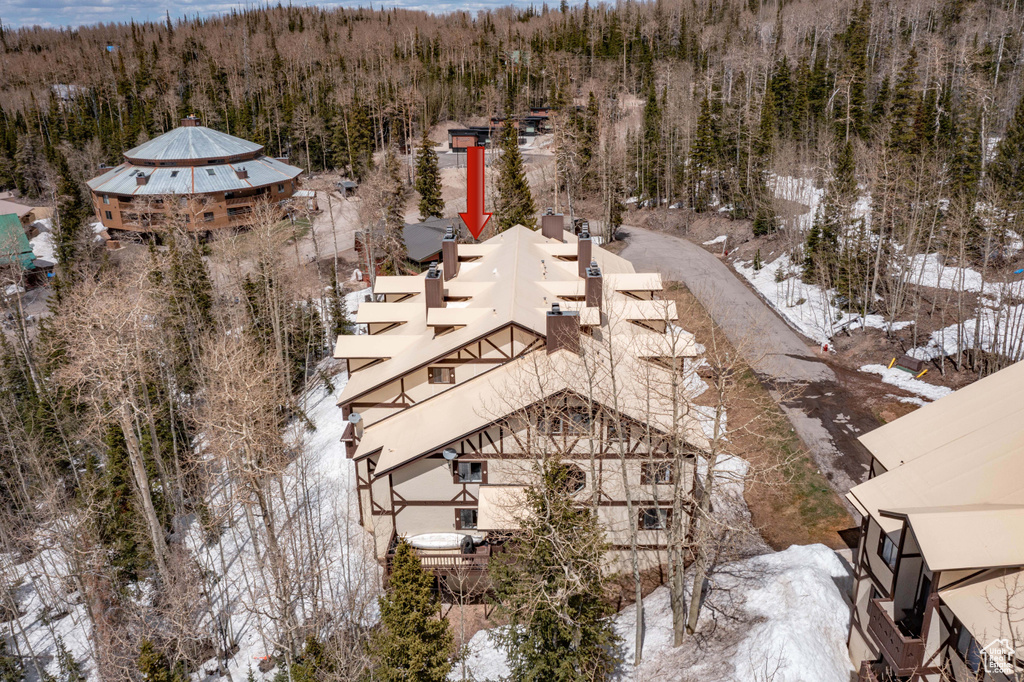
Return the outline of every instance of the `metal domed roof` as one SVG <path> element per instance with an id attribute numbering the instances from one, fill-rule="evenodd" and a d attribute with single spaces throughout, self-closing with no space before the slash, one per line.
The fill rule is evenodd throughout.
<path id="1" fill-rule="evenodd" d="M 179 161 L 209 159 L 257 153 L 263 149 L 262 145 L 202 126 L 181 126 L 123 153 L 125 158 L 135 161 Z"/>

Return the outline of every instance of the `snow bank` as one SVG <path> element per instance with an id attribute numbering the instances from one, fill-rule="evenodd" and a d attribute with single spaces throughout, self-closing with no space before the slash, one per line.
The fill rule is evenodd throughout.
<path id="1" fill-rule="evenodd" d="M 752 263 L 735 262 L 734 267 L 782 316 L 794 328 L 809 338 L 819 343 L 826 343 L 838 331 L 844 328 L 852 329 L 862 327 L 885 329 L 890 326 L 886 319 L 880 315 L 870 314 L 865 317 L 843 311 L 833 304 L 838 292 L 803 282 L 801 278 L 802 267 L 792 262 L 788 254 L 784 254 L 770 263 L 764 264 L 760 270 L 755 270 Z M 901 330 L 912 323 L 904 321 L 891 323 L 892 330 Z"/>
<path id="2" fill-rule="evenodd" d="M 55 248 L 51 232 L 40 232 L 37 236 L 28 241 L 37 259 L 45 260 L 56 264 Z"/>
<path id="3" fill-rule="evenodd" d="M 918 379 L 905 371 L 894 368 L 888 368 L 884 365 L 875 364 L 861 366 L 859 371 L 880 375 L 883 382 L 900 388 L 932 401 L 937 400 L 951 393 L 952 389 L 946 387 L 934 385 Z"/>
<path id="4" fill-rule="evenodd" d="M 711 587 L 695 636 L 687 636 L 680 648 L 674 648 L 670 596 L 667 587 L 659 587 L 644 600 L 645 629 L 643 663 L 633 667 L 636 608 L 632 605 L 613 617 L 615 629 L 622 639 L 621 665 L 616 678 L 638 682 L 699 679 L 705 682 L 766 681 L 765 670 L 775 671 L 774 682 L 848 682 L 854 669 L 845 647 L 849 623 L 849 605 L 844 594 L 853 581 L 845 565 L 833 551 L 822 545 L 793 546 L 782 552 L 763 555 L 721 566 L 710 578 Z M 478 632 L 468 643 L 467 670 L 476 680 L 497 680 L 509 674 L 507 660 L 488 630 Z M 460 679 L 458 666 L 450 679 Z"/>
<path id="5" fill-rule="evenodd" d="M 1014 361 L 1024 359 L 1024 305 L 1014 305 L 1003 307 L 991 307 L 983 305 L 978 315 L 962 323 L 948 326 L 931 333 L 928 344 L 910 350 L 907 354 L 919 359 L 932 359 L 943 356 L 955 355 L 967 348 L 975 348 L 1005 356 Z"/>
<path id="6" fill-rule="evenodd" d="M 720 235 L 712 239 L 704 242 L 703 241 L 703 245 L 709 245 L 707 246 L 723 243 L 728 239 L 728 235 Z"/>

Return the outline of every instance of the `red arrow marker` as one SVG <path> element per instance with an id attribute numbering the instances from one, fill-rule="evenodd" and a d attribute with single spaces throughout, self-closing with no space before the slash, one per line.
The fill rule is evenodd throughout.
<path id="1" fill-rule="evenodd" d="M 459 213 L 466 226 L 476 240 L 479 236 L 493 214 L 484 212 L 484 181 L 485 151 L 483 147 L 475 146 L 467 148 L 467 212 Z"/>

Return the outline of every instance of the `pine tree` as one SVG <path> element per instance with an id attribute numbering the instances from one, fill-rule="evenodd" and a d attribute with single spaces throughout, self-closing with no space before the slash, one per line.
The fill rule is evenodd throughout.
<path id="1" fill-rule="evenodd" d="M 183 670 L 180 664 L 172 668 L 164 654 L 156 649 L 152 641 L 147 638 L 141 642 L 138 663 L 138 667 L 144 682 L 187 682 L 188 676 Z"/>
<path id="2" fill-rule="evenodd" d="M 607 545 L 598 521 L 590 508 L 580 506 L 572 496 L 569 483 L 570 469 L 555 458 L 543 461 L 540 487 L 527 490 L 522 529 L 506 546 L 506 552 L 492 559 L 489 570 L 494 585 L 498 612 L 509 624 L 495 636 L 507 651 L 512 679 L 563 682 L 580 682 L 606 679 L 616 666 L 618 639 L 609 617 L 615 610 L 605 598 L 610 579 L 600 571 Z"/>
<path id="3" fill-rule="evenodd" d="M 717 169 L 720 142 L 718 127 L 712 113 L 710 100 L 706 96 L 702 101 L 695 134 L 690 153 L 690 186 L 691 204 L 695 211 L 706 211 L 710 207 L 713 191 L 716 186 L 715 177 Z"/>
<path id="4" fill-rule="evenodd" d="M 504 231 L 518 224 L 532 229 L 536 229 L 536 207 L 525 172 L 522 158 L 518 145 L 518 134 L 512 123 L 510 112 L 506 112 L 505 122 L 500 132 L 500 153 L 496 164 L 498 171 L 497 184 L 497 195 L 494 210 L 498 232 Z"/>
<path id="5" fill-rule="evenodd" d="M 1024 205 L 1024 94 L 1017 106 L 1013 116 L 1007 126 L 1004 135 L 996 147 L 995 157 L 989 166 L 988 173 L 1003 199 L 1015 208 Z"/>
<path id="6" fill-rule="evenodd" d="M 379 600 L 381 619 L 379 628 L 372 634 L 370 649 L 375 665 L 373 677 L 384 682 L 443 682 L 451 669 L 454 650 L 454 639 L 446 620 L 440 617 L 440 605 L 433 591 L 434 577 L 422 568 L 420 561 L 411 548 L 404 540 L 400 540 L 395 552 L 385 594 Z"/>
<path id="7" fill-rule="evenodd" d="M 57 199 L 53 221 L 54 227 L 55 255 L 57 262 L 53 284 L 54 292 L 54 303 L 60 303 L 66 290 L 79 280 L 87 247 L 86 225 L 92 210 L 84 199 L 80 186 L 74 177 L 65 157 L 58 152 L 56 158 L 56 166 L 58 174 Z"/>
<path id="8" fill-rule="evenodd" d="M 14 157 L 15 167 L 15 175 L 17 187 L 24 195 L 31 197 L 38 197 L 42 194 L 44 177 L 43 162 L 39 155 L 31 135 L 26 133 L 18 135 L 16 151 Z"/>
<path id="9" fill-rule="evenodd" d="M 661 141 L 662 110 L 657 98 L 652 78 L 648 86 L 647 97 L 643 113 L 641 144 L 641 159 L 642 157 L 640 196 L 645 199 L 660 198 L 659 183 L 662 176 Z"/>
<path id="10" fill-rule="evenodd" d="M 395 150 L 389 147 L 386 151 L 381 168 L 374 178 L 380 197 L 379 211 L 381 231 L 381 243 L 378 251 L 383 254 L 383 265 L 389 273 L 397 275 L 401 273 L 407 258 L 407 253 L 404 238 L 404 217 L 405 191 L 401 176 L 401 167 Z"/>
<path id="11" fill-rule="evenodd" d="M 417 158 L 415 188 L 420 195 L 419 207 L 420 219 L 425 220 L 431 217 L 442 218 L 445 207 L 445 203 L 441 194 L 441 182 L 437 155 L 427 134 L 427 129 L 425 125 Z"/>

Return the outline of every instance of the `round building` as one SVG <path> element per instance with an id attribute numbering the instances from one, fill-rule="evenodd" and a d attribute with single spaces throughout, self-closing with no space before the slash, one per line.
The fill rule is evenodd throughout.
<path id="1" fill-rule="evenodd" d="M 191 231 L 206 231 L 245 226 L 251 222 L 253 207 L 263 200 L 279 206 L 298 190 L 301 169 L 290 165 L 283 159 L 264 156 L 261 145 L 199 125 L 194 116 L 182 120 L 181 126 L 142 144 L 124 153 L 124 162 L 88 182 L 98 219 L 107 229 L 140 232 L 161 231 L 167 213 L 172 209 L 182 213 Z"/>

